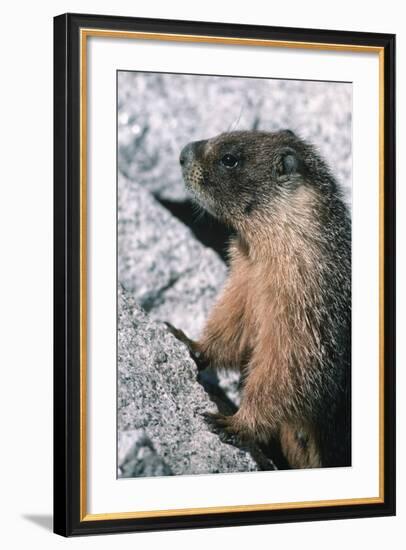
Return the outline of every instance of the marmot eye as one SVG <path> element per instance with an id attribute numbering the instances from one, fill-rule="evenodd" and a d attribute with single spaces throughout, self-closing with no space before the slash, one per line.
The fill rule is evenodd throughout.
<path id="1" fill-rule="evenodd" d="M 225 154 L 221 159 L 221 164 L 228 168 L 233 168 L 237 166 L 238 164 L 238 158 L 230 154 Z"/>

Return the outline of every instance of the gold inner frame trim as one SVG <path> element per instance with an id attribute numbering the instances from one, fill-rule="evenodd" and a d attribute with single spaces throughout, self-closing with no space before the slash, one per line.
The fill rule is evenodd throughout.
<path id="1" fill-rule="evenodd" d="M 217 36 L 189 35 L 170 33 L 136 32 L 81 28 L 80 33 L 80 260 L 80 489 L 80 521 L 92 521 L 185 516 L 209 514 L 297 509 L 353 505 L 378 504 L 384 502 L 384 301 L 384 47 L 379 47 L 348 44 L 320 43 L 227 37 Z M 150 510 L 91 514 L 87 513 L 87 359 L 87 41 L 87 37 L 98 37 L 204 43 L 214 43 L 227 45 L 306 49 L 346 52 L 375 53 L 379 54 L 379 496 L 371 497 L 330 500 L 244 505 L 158 510 Z"/>

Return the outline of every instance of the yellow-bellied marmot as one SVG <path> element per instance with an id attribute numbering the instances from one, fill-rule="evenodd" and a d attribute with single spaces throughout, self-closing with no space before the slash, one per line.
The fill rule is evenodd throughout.
<path id="1" fill-rule="evenodd" d="M 277 437 L 287 460 L 292 467 L 322 467 L 351 465 L 350 369 L 351 365 L 351 225 L 348 212 L 331 172 L 312 146 L 288 130 L 272 133 L 253 131 L 224 133 L 214 138 L 188 144 L 181 152 L 180 161 L 185 182 L 199 203 L 212 214 L 231 226 L 237 234 L 230 244 L 230 274 L 223 292 L 208 321 L 201 339 L 192 345 L 195 355 L 215 368 L 240 369 L 244 379 L 240 409 L 233 416 L 213 415 L 212 421 L 227 432 L 257 443 L 266 443 Z"/>

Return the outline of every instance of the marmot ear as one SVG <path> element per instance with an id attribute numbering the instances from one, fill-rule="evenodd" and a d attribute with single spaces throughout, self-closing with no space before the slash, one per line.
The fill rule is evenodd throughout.
<path id="1" fill-rule="evenodd" d="M 291 137 L 296 137 L 296 135 L 292 130 L 288 129 L 283 129 L 285 130 L 280 130 L 280 134 L 283 135 L 285 135 Z"/>
<path id="2" fill-rule="evenodd" d="M 299 168 L 299 160 L 296 151 L 289 147 L 287 147 L 282 150 L 281 155 L 281 171 L 280 175 L 290 175 L 298 172 Z"/>

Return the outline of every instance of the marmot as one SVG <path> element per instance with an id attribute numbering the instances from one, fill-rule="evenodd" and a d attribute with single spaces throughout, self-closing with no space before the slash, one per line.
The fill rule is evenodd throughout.
<path id="1" fill-rule="evenodd" d="M 241 405 L 233 416 L 213 415 L 212 419 L 219 428 L 244 440 L 267 445 L 274 437 L 279 440 L 284 456 L 292 468 L 347 466 L 351 464 L 351 419 L 350 386 L 351 350 L 351 223 L 349 213 L 332 173 L 313 146 L 288 130 L 278 132 L 242 131 L 225 133 L 213 138 L 188 144 L 181 152 L 180 161 L 185 182 L 200 205 L 234 229 L 236 233 L 229 246 L 230 272 L 224 289 L 208 320 L 201 339 L 191 345 L 195 355 L 215 368 L 240 369 L 243 380 Z"/>

